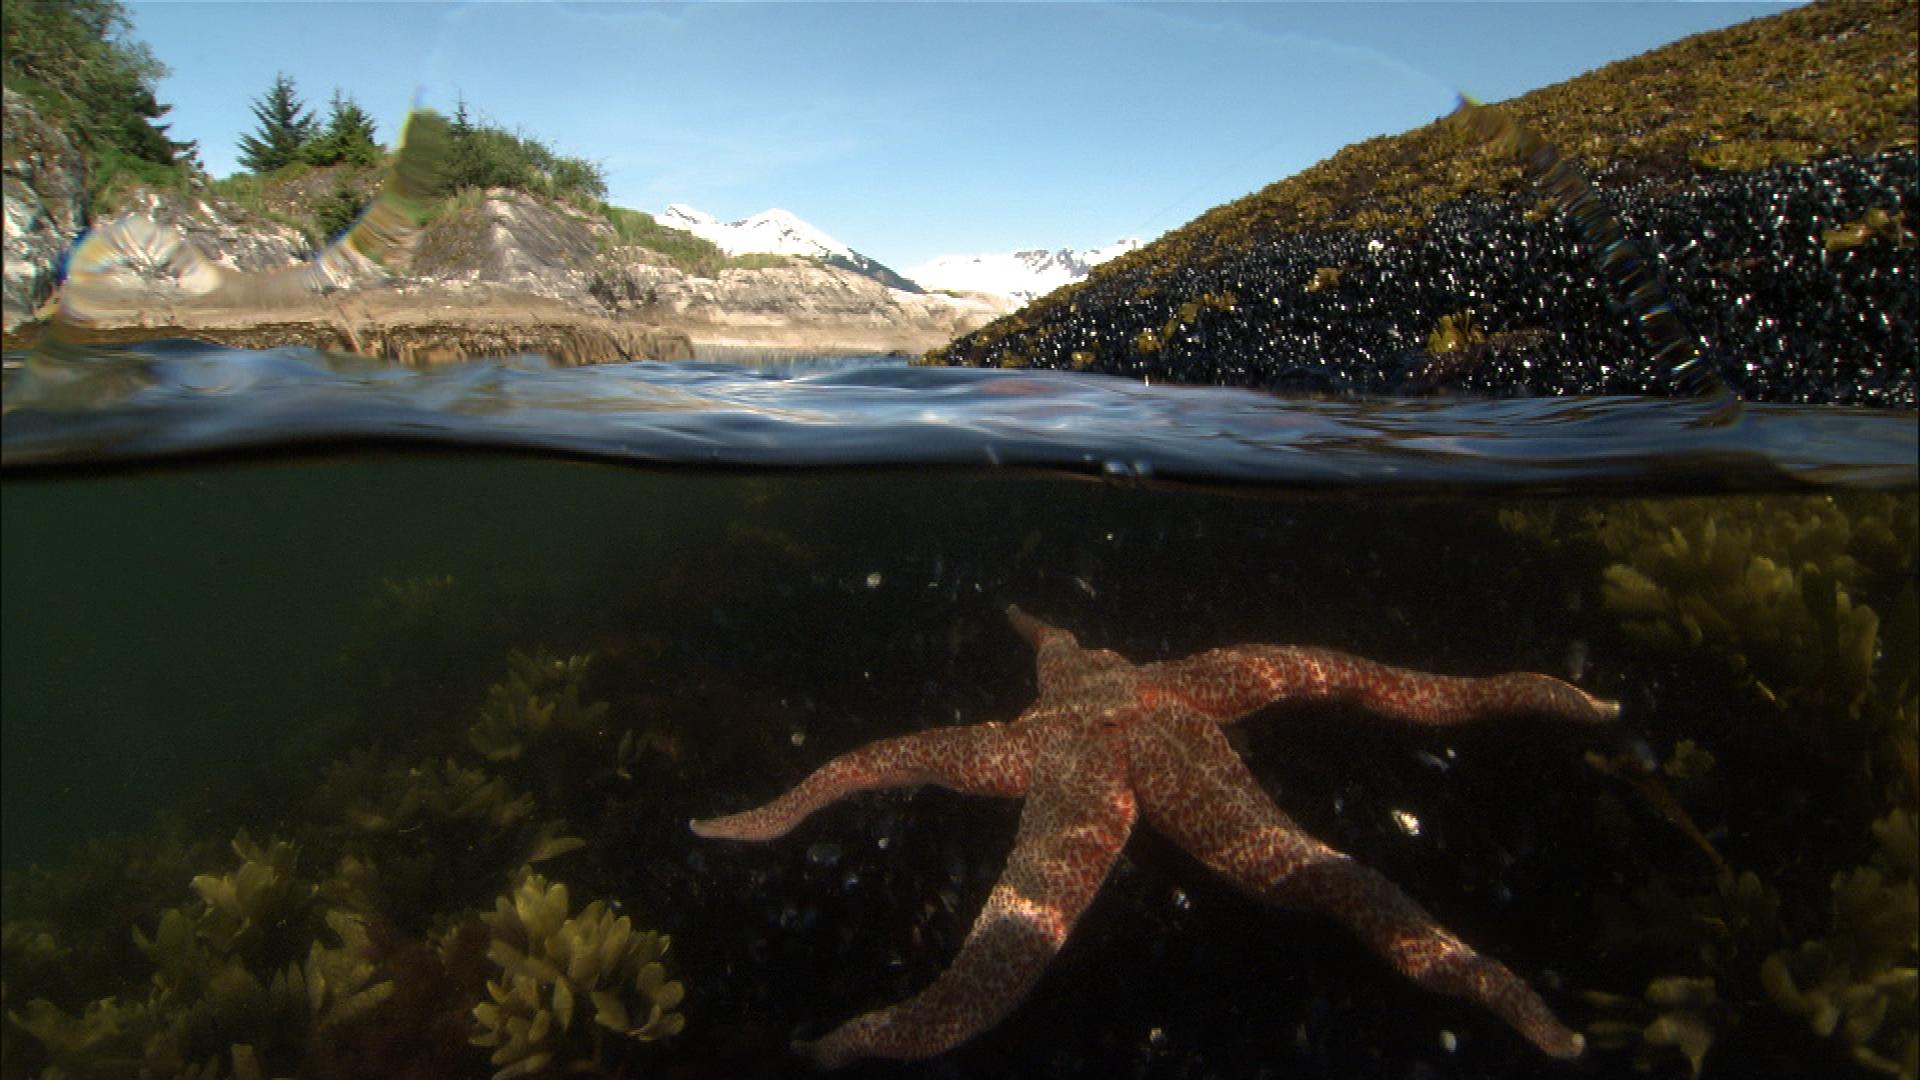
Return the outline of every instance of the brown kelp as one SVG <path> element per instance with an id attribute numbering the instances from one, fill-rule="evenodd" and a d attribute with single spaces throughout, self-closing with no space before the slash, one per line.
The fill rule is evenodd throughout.
<path id="1" fill-rule="evenodd" d="M 539 649 L 511 654 L 506 679 L 495 685 L 474 719 L 420 728 L 399 749 L 361 747 L 332 762 L 284 824 L 291 832 L 260 843 L 241 830 L 224 861 L 171 817 L 152 836 L 91 842 L 63 866 L 10 878 L 0 941 L 8 972 L 0 1009 L 0 1057 L 8 1076 L 171 1077 L 466 1075 L 482 1072 L 490 1049 L 503 1076 L 546 1075 L 586 1062 L 629 1063 L 637 1046 L 681 1031 L 683 983 L 666 978 L 667 936 L 638 928 L 599 899 L 572 913 L 566 885 L 549 886 L 529 865 L 580 851 L 586 844 L 532 792 L 494 767 L 526 768 L 530 762 L 622 791 L 635 783 L 612 772 L 639 764 L 651 743 L 629 731 L 621 749 L 601 727 L 610 707 L 581 697 L 586 655 L 561 659 Z M 549 1034 L 521 1022 L 538 1014 L 555 1026 Z M 479 746 L 516 748 L 490 762 Z"/>
<path id="2" fill-rule="evenodd" d="M 668 978 L 663 962 L 671 939 L 651 931 L 636 932 L 629 916 L 616 916 L 602 900 L 591 901 L 578 914 L 571 913 L 568 887 L 524 868 L 511 894 L 498 898 L 494 912 L 481 916 L 493 934 L 488 954 L 501 971 L 487 986 L 488 999 L 473 1007 L 473 1044 L 490 1049 L 495 1080 L 550 1073 L 605 1070 L 620 1052 L 609 1037 L 647 1043 L 674 1035 L 684 1029 L 684 1017 L 677 1010 L 684 997 L 684 985 Z"/>
<path id="3" fill-rule="evenodd" d="M 1589 760 L 1706 856 L 1692 867 L 1654 856 L 1627 895 L 1603 898 L 1599 912 L 1608 951 L 1651 975 L 1634 992 L 1590 994 L 1599 1016 L 1588 1030 L 1595 1044 L 1650 1061 L 1677 1050 L 1698 1074 L 1718 1044 L 1769 1008 L 1792 1019 L 1866 1070 L 1910 1079 L 1920 1071 L 1920 1028 L 1916 1024 L 1916 966 L 1920 964 L 1920 902 L 1915 894 L 1917 769 L 1920 708 L 1920 617 L 1916 616 L 1915 567 L 1920 515 L 1912 496 L 1862 493 L 1843 496 L 1678 498 L 1583 510 L 1566 507 L 1508 511 L 1503 524 L 1600 566 L 1594 586 L 1602 609 L 1652 657 L 1685 658 L 1688 678 L 1726 684 L 1731 694 L 1720 709 L 1655 714 L 1648 736 L 1674 747 L 1664 764 L 1595 754 Z M 1742 841 L 1755 834 L 1782 840 L 1769 850 Z M 1729 756 L 1746 762 L 1736 774 L 1720 765 Z"/>

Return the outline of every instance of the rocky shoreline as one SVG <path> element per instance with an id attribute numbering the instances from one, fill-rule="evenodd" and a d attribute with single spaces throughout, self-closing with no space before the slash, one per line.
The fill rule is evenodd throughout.
<path id="1" fill-rule="evenodd" d="M 1498 122 L 1471 108 L 1406 133 L 1356 143 L 1300 173 L 1225 205 L 926 358 L 929 363 L 1080 369 L 1158 380 L 1260 387 L 1292 392 L 1506 395 L 1682 392 L 1638 324 L 1672 325 L 1664 297 L 1641 286 L 1663 278 L 1680 333 L 1709 357 L 1735 392 L 1754 400 L 1915 408 L 1920 296 L 1913 269 L 1920 202 L 1916 146 L 1920 144 L 1920 9 L 1902 0 L 1821 2 L 1677 42 L 1496 105 Z M 1555 162 L 1565 166 L 1555 184 L 1534 185 Z M 1596 192 L 1570 213 L 1577 187 Z"/>
<path id="2" fill-rule="evenodd" d="M 561 202 L 494 188 L 462 199 L 431 222 L 384 268 L 360 259 L 344 288 L 266 305 L 196 296 L 166 260 L 129 258 L 106 279 L 107 294 L 66 305 L 82 324 L 61 329 L 80 343 L 111 343 L 176 336 L 253 349 L 292 345 L 359 352 L 413 365 L 537 351 L 564 363 L 875 354 L 917 356 L 1008 312 L 1008 302 L 983 295 L 908 292 L 848 269 L 801 259 L 768 258 L 765 265 L 723 267 L 706 274 L 688 271 L 663 254 L 626 242 L 606 219 Z M 61 301 L 56 283 L 65 253 L 87 227 L 103 225 L 100 209 L 89 202 L 85 160 L 62 131 L 41 119 L 23 97 L 6 95 L 6 273 L 3 330 L 6 350 L 32 347 Z M 235 204 L 200 183 L 185 191 L 135 189 L 117 194 L 105 224 L 134 222 L 146 234 L 181 237 L 217 269 L 249 275 L 271 274 L 307 259 L 310 240 L 285 222 Z M 346 183 L 373 189 L 378 174 L 318 169 L 296 183 L 310 195 Z"/>
<path id="3" fill-rule="evenodd" d="M 1468 198 L 1443 204 L 1416 230 L 1301 230 L 1235 249 L 1224 246 L 1168 272 L 1139 262 L 1108 270 L 1073 290 L 1071 303 L 1031 308 L 990 329 L 963 337 L 933 358 L 949 364 L 1089 370 L 1155 380 L 1258 386 L 1287 391 L 1388 394 L 1455 392 L 1489 395 L 1669 393 L 1670 373 L 1654 362 L 1636 315 L 1596 266 L 1593 247 L 1562 215 L 1541 215 L 1535 200 Z M 1920 284 L 1915 281 L 1913 221 L 1920 220 L 1920 164 L 1909 149 L 1706 178 L 1677 189 L 1643 183 L 1601 197 L 1666 283 L 1677 315 L 1735 392 L 1748 400 L 1914 408 L 1920 335 Z"/>
<path id="4" fill-rule="evenodd" d="M 1005 298 L 906 291 L 837 265 L 779 257 L 697 272 L 627 239 L 607 217 L 514 190 L 463 191 L 385 268 L 366 266 L 344 290 L 283 306 L 193 304 L 161 268 L 129 266 L 112 311 L 88 310 L 82 342 L 180 336 L 256 348 L 297 345 L 365 352 L 412 365 L 525 352 L 545 352 L 563 363 L 877 354 L 920 355 L 929 364 L 1074 369 L 1160 381 L 1348 394 L 1661 394 L 1676 388 L 1639 325 L 1665 304 L 1733 390 L 1749 400 L 1909 408 L 1920 402 L 1920 288 L 1913 270 L 1920 214 L 1914 6 L 1898 0 L 1822 3 L 1683 41 L 1498 106 L 1585 171 L 1631 250 L 1612 250 L 1527 184 L 1517 161 L 1446 121 L 1351 146 L 1302 173 L 1220 208 L 1016 311 Z M 7 93 L 5 348 L 36 341 L 62 254 L 91 219 L 83 160 L 68 139 Z M 296 229 L 225 201 L 202 183 L 189 190 L 120 193 L 119 213 L 174 230 L 223 270 L 254 274 L 297 264 L 309 243 Z M 295 201 L 374 178 L 316 170 L 297 179 Z M 1664 282 L 1667 294 L 1628 300 L 1621 267 Z"/>

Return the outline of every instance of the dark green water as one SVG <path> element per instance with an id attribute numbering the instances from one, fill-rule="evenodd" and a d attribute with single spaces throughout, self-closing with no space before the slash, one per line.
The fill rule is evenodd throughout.
<path id="1" fill-rule="evenodd" d="M 1413 730 L 1349 707 L 1280 704 L 1237 728 L 1233 744 L 1278 804 L 1309 832 L 1385 874 L 1471 944 L 1508 964 L 1595 1045 L 1579 1065 L 1554 1064 L 1482 1009 L 1414 987 L 1325 918 L 1265 907 L 1222 884 L 1144 824 L 1036 993 L 978 1039 L 927 1064 L 871 1067 L 874 1075 L 1490 1076 L 1687 1074 L 1686 1058 L 1647 1030 L 1707 1032 L 1706 1076 L 1823 1075 L 1911 1052 L 1913 862 L 1903 854 L 1914 819 L 1914 492 L 1606 499 L 1185 490 L 1042 473 L 917 469 L 777 473 L 652 471 L 499 455 L 345 455 L 118 474 L 15 474 L 0 488 L 5 907 L 6 1073 L 177 1074 L 194 1063 L 259 1060 L 263 1075 L 488 1075 L 472 1010 L 495 977 L 482 921 L 544 843 L 581 840 L 535 867 L 545 878 L 673 936 L 666 970 L 685 987 L 683 1032 L 644 1039 L 563 1032 L 555 1053 L 604 1075 L 805 1075 L 785 1044 L 922 989 L 948 964 L 1010 852 L 1020 804 L 930 789 L 853 797 L 766 846 L 699 839 L 685 821 L 762 803 L 841 750 L 937 725 L 1011 719 L 1034 700 L 1033 656 L 1002 615 L 1010 602 L 1141 663 L 1255 641 L 1320 645 L 1437 673 L 1546 672 L 1624 704 L 1617 726 L 1595 734 L 1523 717 L 1442 732 Z M 478 730 L 517 650 L 590 657 L 574 689 L 605 710 L 494 760 Z M 238 832 L 262 847 L 285 840 L 284 892 L 258 900 L 263 923 L 235 932 L 192 881 L 243 873 Z M 395 984 L 371 1015 L 275 997 L 273 975 L 320 949 L 363 961 L 340 995 Z M 224 977 L 196 976 L 132 938 L 157 939 L 171 909 Z M 448 767 L 503 784 L 496 802 L 421 804 Z M 1798 1009 L 1851 992 L 1852 1026 L 1823 1037 Z M 373 936 L 357 949 L 326 921 L 342 911 Z M 511 821 L 474 816 L 512 796 L 531 805 Z M 108 1038 L 98 1000 L 129 1010 Z"/>

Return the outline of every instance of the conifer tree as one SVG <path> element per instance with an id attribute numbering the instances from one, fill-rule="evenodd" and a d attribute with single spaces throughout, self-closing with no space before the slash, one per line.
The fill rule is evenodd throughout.
<path id="1" fill-rule="evenodd" d="M 281 72 L 271 88 L 252 105 L 252 110 L 260 124 L 257 134 L 242 136 L 239 142 L 241 164 L 249 170 L 258 173 L 270 172 L 300 159 L 301 148 L 316 134 L 316 122 L 312 114 L 300 102 L 292 79 Z"/>
<path id="2" fill-rule="evenodd" d="M 456 110 L 450 125 L 450 135 L 456 140 L 465 138 L 471 135 L 473 130 L 465 103 L 463 94 L 456 97 Z"/>
<path id="3" fill-rule="evenodd" d="M 154 123 L 170 108 L 154 99 L 155 84 L 167 71 L 146 46 L 131 37 L 132 24 L 120 0 L 65 0 L 60 4 L 21 0 L 0 0 L 0 62 L 8 88 L 22 92 L 46 114 L 76 134 L 97 166 L 114 160 L 167 167 L 192 155 L 195 144 L 170 139 L 165 124 Z"/>
<path id="4" fill-rule="evenodd" d="M 326 166 L 343 162 L 356 165 L 373 165 L 378 163 L 381 151 L 374 139 L 375 123 L 370 115 L 349 96 L 336 88 L 330 104 L 329 118 L 323 129 L 301 149 L 301 159 L 317 166 Z"/>

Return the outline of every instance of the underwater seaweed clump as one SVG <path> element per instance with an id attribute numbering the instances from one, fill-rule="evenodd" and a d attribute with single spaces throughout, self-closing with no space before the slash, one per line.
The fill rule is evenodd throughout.
<path id="1" fill-rule="evenodd" d="M 313 886 L 297 883 L 294 873 L 299 848 L 290 842 L 275 840 L 263 849 L 242 830 L 233 841 L 233 851 L 242 858 L 240 868 L 223 875 L 197 874 L 190 883 L 205 905 L 195 930 L 220 953 L 252 951 L 271 928 L 295 921 L 296 913 L 313 896 Z"/>
<path id="2" fill-rule="evenodd" d="M 323 896 L 340 907 L 422 930 L 421 920 L 482 901 L 506 867 L 542 862 L 585 846 L 562 819 L 539 820 L 533 795 L 517 791 L 506 779 L 449 757 L 438 764 L 430 759 L 411 764 L 384 759 L 370 751 L 357 751 L 346 760 L 333 762 L 312 803 L 315 818 L 343 823 L 335 839 L 339 853 L 334 873 L 320 884 Z"/>
<path id="3" fill-rule="evenodd" d="M 1833 876 L 1831 930 L 1825 937 L 1773 953 L 1761 966 L 1761 980 L 1770 998 L 1785 1011 L 1803 1018 L 1818 1036 L 1843 1040 L 1855 1062 L 1876 1072 L 1909 1080 L 1920 1074 L 1920 894 L 1916 894 L 1916 861 L 1920 861 L 1920 834 L 1912 810 L 1896 810 L 1872 827 L 1879 847 L 1872 862 Z"/>
<path id="4" fill-rule="evenodd" d="M 488 761 L 501 762 L 520 758 L 533 743 L 555 732 L 592 733 L 603 723 L 609 707 L 605 702 L 581 704 L 581 683 L 593 659 L 592 654 L 555 657 L 542 648 L 530 654 L 516 650 L 510 651 L 508 679 L 490 688 L 479 720 L 470 728 L 469 741 Z"/>
<path id="5" fill-rule="evenodd" d="M 1662 648 L 1717 647 L 1769 701 L 1813 690 L 1847 713 L 1856 712 L 1867 691 L 1878 633 L 1878 616 L 1871 608 L 1857 603 L 1845 585 L 1844 549 L 1797 564 L 1757 551 L 1752 529 L 1703 515 L 1626 547 L 1627 560 L 1607 567 L 1601 599 L 1629 633 Z"/>
<path id="6" fill-rule="evenodd" d="M 503 778 L 488 775 L 483 769 L 463 767 L 451 757 L 438 765 L 428 759 L 412 766 L 396 763 L 380 768 L 377 757 L 362 754 L 330 767 L 327 783 L 333 790 L 359 791 L 346 810 L 346 819 L 357 829 L 370 833 L 390 833 L 414 830 L 430 822 L 467 821 L 496 830 L 514 828 L 529 819 L 536 810 L 531 795 L 516 793 Z M 371 776 L 369 766 L 381 771 Z"/>
<path id="7" fill-rule="evenodd" d="M 43 997 L 31 1000 L 22 1014 L 7 1010 L 8 1040 L 31 1044 L 8 1047 L 9 1075 L 38 1072 L 43 1076 L 265 1076 L 264 1060 L 287 1066 L 300 1061 L 317 1031 L 364 1014 L 391 995 L 392 984 L 376 977 L 363 921 L 345 911 L 326 911 L 323 921 L 340 944 L 329 945 L 303 934 L 313 913 L 314 887 L 295 878 L 297 848 L 285 840 L 257 846 L 242 832 L 232 843 L 242 865 L 228 874 L 201 874 L 191 882 L 199 903 L 166 910 L 150 938 L 136 925 L 132 939 L 155 967 L 145 1001 L 123 1001 L 117 995 L 93 1000 L 76 1016 Z"/>
<path id="8" fill-rule="evenodd" d="M 684 984 L 669 980 L 663 962 L 671 939 L 652 931 L 635 933 L 629 916 L 615 916 L 603 901 L 592 901 L 577 915 L 570 915 L 568 888 L 525 867 L 512 894 L 498 898 L 495 912 L 481 916 L 493 933 L 488 956 L 501 968 L 501 979 L 488 981 L 488 999 L 475 1006 L 473 1044 L 491 1049 L 496 1079 L 600 1068 L 617 1049 L 608 1043 L 609 1033 L 642 1043 L 669 1037 L 684 1029 L 684 1016 L 677 1010 L 684 996 Z"/>
<path id="9" fill-rule="evenodd" d="M 1905 611 L 1880 612 L 1862 598 L 1912 580 L 1920 534 L 1920 504 L 1908 497 L 1874 495 L 1848 498 L 1706 498 L 1634 503 L 1588 514 L 1581 531 L 1614 560 L 1603 572 L 1600 600 L 1628 634 L 1655 648 L 1674 651 L 1704 649 L 1716 654 L 1816 750 L 1869 776 L 1902 776 L 1910 796 L 1913 783 L 1911 724 L 1900 721 L 1914 690 L 1907 651 L 1915 645 Z M 1503 524 L 1518 532 L 1538 532 L 1518 512 L 1502 515 Z"/>
<path id="10" fill-rule="evenodd" d="M 124 1003 L 112 996 L 89 1003 L 78 1017 L 43 999 L 30 1000 L 23 1014 L 7 1009 L 4 1058 L 8 1075 L 75 1076 L 139 1076 L 147 1065 L 145 1047 L 161 1025 L 151 1006 L 143 1002 Z"/>
<path id="11" fill-rule="evenodd" d="M 156 921 L 168 897 L 197 872 L 230 849 L 228 837 L 189 835 L 180 816 L 164 812 L 147 831 L 86 839 L 52 866 L 34 865 L 0 874 L 0 967 L 14 991 L 48 998 L 75 1008 L 114 986 L 119 975 L 140 965 L 143 959 L 126 931 L 129 925 Z"/>
<path id="12" fill-rule="evenodd" d="M 1640 1001 L 1617 995 L 1589 991 L 1586 999 L 1608 1016 L 1588 1026 L 1587 1033 L 1596 1049 L 1633 1051 L 1636 1069 L 1650 1072 L 1664 1047 L 1678 1052 L 1687 1060 L 1692 1077 L 1699 1077 L 1726 1008 L 1719 998 L 1713 977 L 1667 976 L 1650 981 Z"/>
<path id="13" fill-rule="evenodd" d="M 1698 1073 L 1709 1051 L 1726 1043 L 1783 1038 L 1795 1028 L 1838 1043 L 1861 1068 L 1914 1078 L 1920 1042 L 1915 1030 L 1920 931 L 1914 868 L 1920 849 L 1915 823 L 1920 734 L 1920 602 L 1914 580 L 1920 506 L 1910 495 L 1851 494 L 1837 497 L 1722 497 L 1640 502 L 1584 512 L 1571 522 L 1555 511 L 1502 513 L 1509 530 L 1555 545 L 1570 537 L 1602 559 L 1599 598 L 1627 635 L 1666 655 L 1715 657 L 1739 693 L 1714 710 L 1679 712 L 1659 723 L 1677 744 L 1664 768 L 1624 755 L 1589 758 L 1703 850 L 1718 871 L 1714 888 L 1701 892 L 1695 870 L 1651 864 L 1628 899 L 1602 899 L 1599 916 L 1615 939 L 1604 951 L 1646 984 L 1645 995 L 1602 995 L 1603 1019 L 1588 1031 L 1596 1047 L 1629 1052 L 1643 1064 L 1678 1050 Z M 1729 861 L 1770 856 L 1754 849 L 1727 859 L 1693 819 L 1704 810 L 1739 834 L 1768 829 L 1805 830 L 1803 855 L 1737 871 Z M 1722 775 L 1716 757 L 1753 757 L 1752 740 L 1815 752 L 1790 770 L 1802 783 L 1788 791 L 1745 772 Z M 1758 1032 L 1762 1016 L 1744 1003 L 1769 1004 L 1794 1021 Z M 1804 823 L 1780 811 L 1798 800 L 1814 800 L 1822 813 Z M 1745 769 L 1781 767 L 1769 758 Z M 1877 852 L 1864 866 L 1855 850 Z"/>
<path id="14" fill-rule="evenodd" d="M 1836 228 L 1822 230 L 1821 236 L 1822 245 L 1828 253 L 1847 252 L 1877 239 L 1897 248 L 1907 248 L 1915 245 L 1915 231 L 1908 225 L 1904 212 L 1875 207 L 1869 210 L 1859 218 L 1845 223 Z"/>

